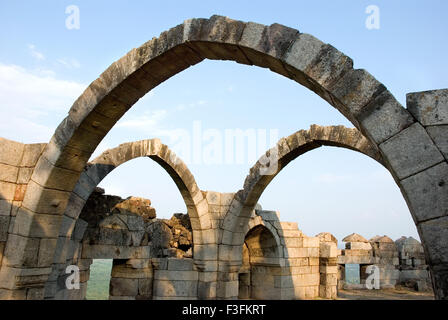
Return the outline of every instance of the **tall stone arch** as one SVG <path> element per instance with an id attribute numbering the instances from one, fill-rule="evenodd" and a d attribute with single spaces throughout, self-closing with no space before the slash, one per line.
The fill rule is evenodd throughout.
<path id="1" fill-rule="evenodd" d="M 219 16 L 213 16 L 209 19 L 190 19 L 131 51 L 113 64 L 97 79 L 93 81 L 72 106 L 68 115 L 58 127 L 39 160 L 14 223 L 20 225 L 23 247 L 27 246 L 30 230 L 44 217 L 49 224 L 59 225 L 70 195 L 88 159 L 99 143 L 125 112 L 150 90 L 177 73 L 205 59 L 232 60 L 239 63 L 267 68 L 303 85 L 316 93 L 338 110 L 375 145 L 379 148 L 385 162 L 405 196 L 427 252 L 430 264 L 439 285 L 436 291 L 438 297 L 447 297 L 448 256 L 445 244 L 447 239 L 446 202 L 442 196 L 447 194 L 445 179 L 442 184 L 439 177 L 448 178 L 448 163 L 422 124 L 400 105 L 388 90 L 365 70 L 353 68 L 352 60 L 330 45 L 322 42 L 312 36 L 278 24 L 267 26 L 254 23 L 238 21 Z M 436 206 L 436 211 L 429 214 L 424 204 L 426 200 L 418 197 L 418 188 L 426 188 L 440 205 Z M 46 267 L 31 265 L 12 266 L 17 277 L 24 279 L 35 276 L 36 269 Z M 9 289 L 17 289 L 19 282 L 13 281 Z M 49 239 L 57 237 L 57 231 L 45 236 Z"/>

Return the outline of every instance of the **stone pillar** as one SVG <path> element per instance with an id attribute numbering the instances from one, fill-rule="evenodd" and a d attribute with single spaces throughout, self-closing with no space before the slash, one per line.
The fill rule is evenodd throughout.
<path id="1" fill-rule="evenodd" d="M 239 287 L 239 283 L 238 279 L 239 275 L 239 271 L 242 265 L 242 261 L 218 261 L 218 271 L 217 276 L 218 280 L 217 287 L 216 298 L 222 300 L 234 300 L 238 299 Z"/>
<path id="2" fill-rule="evenodd" d="M 218 268 L 218 261 L 202 261 L 196 260 L 194 262 L 195 268 L 198 272 L 198 299 L 203 300 L 212 300 L 216 299 L 217 294 Z"/>
<path id="3" fill-rule="evenodd" d="M 338 251 L 336 243 L 332 242 L 326 242 L 320 241 L 320 254 L 319 261 L 320 265 L 319 269 L 320 273 L 320 279 L 319 296 L 323 298 L 330 299 L 337 299 L 338 272 L 338 268 L 337 261 Z"/>
<path id="4" fill-rule="evenodd" d="M 431 160 L 430 165 L 420 166 L 420 170 L 415 174 L 401 180 L 401 188 L 404 192 L 406 200 L 415 221 L 425 252 L 426 260 L 430 269 L 434 292 L 437 299 L 448 299 L 448 245 L 448 219 L 447 215 L 448 173 L 448 89 L 441 89 L 407 94 L 407 108 L 430 137 L 431 142 L 437 149 L 441 153 L 442 157 L 432 152 L 429 158 L 432 145 L 424 145 L 427 156 L 425 163 Z M 423 145 L 421 141 L 409 141 L 414 145 Z"/>

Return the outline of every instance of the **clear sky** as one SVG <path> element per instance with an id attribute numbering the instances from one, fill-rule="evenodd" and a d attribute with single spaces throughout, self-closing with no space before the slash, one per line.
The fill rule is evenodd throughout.
<path id="1" fill-rule="evenodd" d="M 189 18 L 218 14 L 245 21 L 252 21 L 265 24 L 280 23 L 310 34 L 334 46 L 352 58 L 356 68 L 364 68 L 385 84 L 400 102 L 405 105 L 405 93 L 448 87 L 447 62 L 448 1 L 422 1 L 361 0 L 345 1 L 154 1 L 0 1 L 0 136 L 27 143 L 47 142 L 80 93 L 113 62 L 130 50 Z M 185 159 L 202 190 L 233 192 L 242 188 L 244 179 L 255 160 L 244 155 L 243 163 L 209 163 L 205 153 L 210 138 L 223 137 L 226 130 L 249 129 L 283 137 L 301 129 L 308 129 L 311 124 L 352 126 L 341 114 L 313 93 L 291 81 L 264 69 L 220 61 L 204 61 L 165 82 L 145 96 L 122 118 L 101 143 L 94 155 L 124 142 L 159 137 Z M 265 209 L 279 210 L 283 221 L 295 221 L 306 234 L 314 235 L 322 231 L 331 232 L 339 239 L 355 231 L 368 238 L 378 234 L 387 234 L 395 240 L 402 235 L 419 237 L 403 198 L 388 171 L 370 158 L 349 150 L 325 147 L 306 154 L 294 161 L 277 176 L 261 196 L 260 203 Z M 101 185 L 109 193 L 126 197 L 132 195 L 150 198 L 160 217 L 168 217 L 175 212 L 185 212 L 185 206 L 174 184 L 163 170 L 149 159 L 137 159 L 122 166 L 105 179 Z M 200 126 L 202 131 L 202 156 L 194 160 L 194 149 L 185 150 L 172 134 L 178 132 L 192 134 Z M 365 11 L 370 4 L 379 8 L 379 29 L 368 29 L 365 22 L 371 14 Z M 66 23 L 72 12 L 66 13 L 66 8 L 72 4 L 79 8 L 79 29 L 68 29 Z M 258 158 L 266 149 L 260 147 L 255 151 Z"/>

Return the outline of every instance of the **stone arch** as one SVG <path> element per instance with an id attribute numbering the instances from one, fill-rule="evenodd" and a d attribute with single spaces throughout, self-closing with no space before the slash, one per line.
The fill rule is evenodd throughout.
<path id="1" fill-rule="evenodd" d="M 60 228 L 53 259 L 52 274 L 58 276 L 65 274 L 64 265 L 74 257 L 68 256 L 70 246 L 79 245 L 85 229 L 73 237 L 76 222 L 86 202 L 94 190 L 106 176 L 123 164 L 134 159 L 142 157 L 149 157 L 163 167 L 173 180 L 178 188 L 186 205 L 195 237 L 193 239 L 194 244 L 203 245 L 201 230 L 206 230 L 211 223 L 208 211 L 208 205 L 191 172 L 183 161 L 171 150 L 158 139 L 148 139 L 134 142 L 124 143 L 115 148 L 107 150 L 86 165 L 69 199 L 63 218 L 67 221 L 62 223 L 65 227 Z M 46 298 L 54 298 L 54 290 L 56 282 L 46 282 Z M 216 242 L 216 238 L 211 241 Z"/>
<path id="2" fill-rule="evenodd" d="M 284 264 L 283 258 L 284 254 L 284 248 L 276 231 L 269 222 L 264 222 L 260 216 L 255 216 L 250 220 L 245 236 L 242 253 L 242 266 L 238 273 L 238 298 L 244 298 L 267 299 L 266 295 L 260 294 L 264 288 L 267 274 L 278 272 L 279 268 Z M 278 296 L 270 298 L 278 299 Z"/>
<path id="3" fill-rule="evenodd" d="M 284 167 L 301 155 L 316 148 L 323 146 L 335 146 L 350 149 L 364 154 L 384 165 L 382 156 L 378 149 L 371 143 L 355 128 L 347 128 L 343 126 L 328 126 L 324 127 L 316 125 L 312 125 L 309 130 L 301 130 L 287 137 L 280 139 L 277 144 L 263 155 L 250 170 L 244 182 L 243 190 L 236 194 L 237 199 L 242 203 L 243 207 L 248 207 L 252 210 L 263 192 L 267 186 Z M 245 216 L 243 212 L 242 216 Z"/>
<path id="4" fill-rule="evenodd" d="M 426 248 L 433 248 L 428 257 L 439 270 L 439 283 L 445 283 L 448 278 L 448 264 L 443 245 L 446 239 L 446 231 L 440 228 L 440 222 L 428 223 L 428 213 L 424 205 L 425 199 L 419 199 L 416 180 L 426 185 L 433 195 L 446 194 L 446 184 L 438 181 L 440 176 L 448 176 L 448 164 L 424 128 L 409 112 L 400 105 L 388 90 L 365 70 L 353 68 L 353 61 L 335 48 L 297 30 L 277 24 L 266 26 L 254 23 L 238 21 L 219 16 L 213 16 L 209 19 L 190 19 L 131 51 L 113 64 L 97 79 L 91 83 L 70 109 L 69 114 L 58 127 L 39 160 L 29 183 L 21 209 L 16 218 L 15 224 L 20 224 L 20 235 L 28 238 L 34 225 L 39 225 L 44 217 L 55 227 L 59 224 L 69 198 L 89 157 L 106 134 L 132 105 L 153 88 L 170 77 L 205 59 L 232 60 L 239 63 L 267 68 L 299 83 L 315 92 L 338 110 L 375 145 L 379 146 L 385 162 L 401 189 L 409 205 L 423 242 L 432 241 Z M 446 214 L 446 208 L 442 205 L 429 215 L 429 220 L 442 219 Z M 46 235 L 49 239 L 57 237 L 58 229 L 53 227 Z M 27 274 L 25 270 L 36 266 L 20 266 L 18 273 Z M 439 296 L 447 296 L 446 285 Z M 437 228 L 437 237 L 431 236 Z M 24 246 L 28 245 L 24 238 Z"/>
<path id="5" fill-rule="evenodd" d="M 87 165 L 73 191 L 71 195 L 64 214 L 76 220 L 80 213 L 85 203 L 97 185 L 110 173 L 121 165 L 133 159 L 141 157 L 149 157 L 163 167 L 173 180 L 178 188 L 187 207 L 193 230 L 198 232 L 209 228 L 211 223 L 208 211 L 208 205 L 201 192 L 197 184 L 193 175 L 184 162 L 167 146 L 158 139 L 150 139 L 133 142 L 123 143 L 116 148 L 107 150 L 100 155 Z M 59 236 L 71 236 L 68 234 L 61 234 L 60 232 Z M 199 236 L 198 244 L 202 244 Z"/>
<path id="6" fill-rule="evenodd" d="M 222 244 L 234 246 L 235 254 L 239 254 L 239 247 L 243 244 L 245 236 L 247 232 L 248 221 L 252 221 L 251 215 L 258 201 L 265 189 L 281 170 L 286 167 L 289 163 L 308 151 L 324 146 L 332 146 L 350 149 L 364 154 L 375 160 L 385 166 L 382 155 L 375 145 L 373 144 L 355 128 L 347 128 L 343 126 L 324 126 L 312 125 L 309 130 L 300 130 L 287 137 L 281 138 L 276 145 L 269 150 L 263 155 L 259 159 L 250 170 L 244 182 L 243 189 L 237 192 L 235 195 L 230 208 L 223 221 L 223 233 Z"/>
<path id="7" fill-rule="evenodd" d="M 282 265 L 282 263 L 281 259 L 283 259 L 284 255 L 282 242 L 279 236 L 277 231 L 272 225 L 272 224 L 263 220 L 262 217 L 257 215 L 258 216 L 252 217 L 252 218 L 245 228 L 245 237 L 253 230 L 256 228 L 265 228 L 266 230 L 272 237 L 275 242 L 276 246 L 276 251 L 277 255 L 275 260 L 278 260 L 272 264 L 277 264 L 278 266 Z"/>

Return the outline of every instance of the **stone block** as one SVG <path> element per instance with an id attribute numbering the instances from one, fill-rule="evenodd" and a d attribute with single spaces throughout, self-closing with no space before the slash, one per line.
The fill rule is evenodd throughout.
<path id="1" fill-rule="evenodd" d="M 52 265 L 54 257 L 56 246 L 58 240 L 56 239 L 41 239 L 39 246 L 38 257 L 38 267 L 47 267 Z"/>
<path id="2" fill-rule="evenodd" d="M 0 181 L 0 200 L 6 200 L 10 201 L 14 200 L 15 193 L 16 189 L 16 185 L 17 184 L 8 182 Z"/>
<path id="3" fill-rule="evenodd" d="M 380 145 L 380 148 L 386 160 L 394 170 L 400 180 L 410 176 L 434 165 L 444 160 L 442 155 L 434 144 L 424 128 L 419 123 L 415 123 Z"/>
<path id="4" fill-rule="evenodd" d="M 216 233 L 215 229 L 210 229 L 206 230 L 202 230 L 198 231 L 193 230 L 193 235 L 194 243 L 199 244 L 205 245 L 206 244 L 216 244 L 217 242 L 216 237 Z"/>
<path id="5" fill-rule="evenodd" d="M 84 238 L 83 237 L 88 225 L 88 223 L 82 219 L 77 219 L 72 235 L 72 239 L 76 241 L 80 241 Z"/>
<path id="6" fill-rule="evenodd" d="M 113 296 L 137 296 L 139 292 L 139 279 L 137 279 L 111 278 L 110 283 L 110 295 Z"/>
<path id="7" fill-rule="evenodd" d="M 220 193 L 212 191 L 207 191 L 206 194 L 206 199 L 209 205 L 220 205 L 221 202 L 220 197 Z"/>
<path id="8" fill-rule="evenodd" d="M 28 184 L 29 180 L 30 181 L 34 168 L 25 168 L 23 167 L 19 169 L 19 171 L 17 179 L 17 183 L 20 184 Z"/>
<path id="9" fill-rule="evenodd" d="M 310 248 L 319 248 L 320 246 L 320 239 L 317 237 L 303 237 L 303 247 Z"/>
<path id="10" fill-rule="evenodd" d="M 320 273 L 331 274 L 337 274 L 338 272 L 338 266 L 325 266 L 323 265 L 319 267 L 319 271 Z"/>
<path id="11" fill-rule="evenodd" d="M 136 269 L 124 264 L 120 265 L 114 265 L 111 272 L 111 277 L 116 278 L 137 279 L 146 279 L 153 278 L 153 269 L 151 268 L 140 268 Z"/>
<path id="12" fill-rule="evenodd" d="M 197 281 L 198 279 L 198 272 L 196 271 L 176 271 L 160 270 L 156 270 L 154 273 L 154 279 L 158 280 L 169 281 Z"/>
<path id="13" fill-rule="evenodd" d="M 33 172 L 31 179 L 38 184 L 47 188 L 68 191 L 72 191 L 75 185 L 79 178 L 80 173 L 75 171 L 60 168 L 56 167 L 51 163 L 44 157 L 41 157 L 36 166 Z"/>
<path id="14" fill-rule="evenodd" d="M 332 286 L 336 286 L 337 284 L 338 279 L 336 278 L 338 277 L 337 273 L 321 273 L 320 276 L 320 283 L 321 285 Z"/>
<path id="15" fill-rule="evenodd" d="M 16 183 L 18 175 L 19 169 L 18 167 L 4 164 L 0 163 L 0 181 L 15 183 Z"/>
<path id="16" fill-rule="evenodd" d="M 176 281 L 154 280 L 154 295 L 160 297 L 197 297 L 197 289 L 198 285 L 197 281 Z"/>
<path id="17" fill-rule="evenodd" d="M 12 201 L 8 200 L 0 200 L 0 216 L 10 216 L 12 205 Z"/>
<path id="18" fill-rule="evenodd" d="M 138 282 L 138 293 L 140 296 L 144 296 L 149 298 L 152 297 L 153 285 L 153 279 L 151 278 L 147 279 L 139 279 Z"/>
<path id="19" fill-rule="evenodd" d="M 446 245 L 448 242 L 448 216 L 443 217 L 420 223 L 418 226 L 419 232 L 421 236 L 424 243 L 425 250 L 429 258 L 429 265 L 444 265 L 448 264 L 448 246 Z"/>
<path id="20" fill-rule="evenodd" d="M 86 201 L 78 196 L 76 193 L 72 192 L 70 195 L 64 214 L 74 219 L 77 219 L 82 210 L 85 205 Z"/>
<path id="21" fill-rule="evenodd" d="M 151 252 L 149 246 L 134 247 L 121 246 L 101 245 L 93 245 L 83 244 L 82 253 L 82 258 L 85 259 L 134 259 L 132 258 L 146 259 L 151 257 Z"/>
<path id="22" fill-rule="evenodd" d="M 20 166 L 23 167 L 33 167 L 37 164 L 38 160 L 42 153 L 46 145 L 46 143 L 38 143 L 34 144 L 28 144 L 24 145 L 24 151 Z"/>
<path id="23" fill-rule="evenodd" d="M 396 100 L 390 92 L 386 90 L 371 101 L 364 109 L 364 110 L 358 118 L 361 125 L 365 132 L 372 138 L 375 143 L 379 144 L 413 124 L 415 121 L 411 114 Z"/>
<path id="24" fill-rule="evenodd" d="M 135 269 L 139 269 L 152 268 L 151 261 L 151 259 L 129 259 L 126 261 L 126 265 L 128 265 Z"/>
<path id="25" fill-rule="evenodd" d="M 426 127 L 426 129 L 428 133 L 438 148 L 442 153 L 444 155 L 445 159 L 448 159 L 448 125 L 440 125 L 438 126 L 432 126 Z"/>
<path id="26" fill-rule="evenodd" d="M 348 110 L 349 116 L 359 116 L 370 101 L 378 95 L 385 91 L 385 87 L 379 82 L 369 73 L 365 70 L 361 69 L 351 69 L 346 72 L 334 85 L 330 90 L 334 96 L 336 98 L 344 105 L 344 109 Z"/>
<path id="27" fill-rule="evenodd" d="M 448 124 L 448 89 L 442 89 L 440 90 L 434 90 L 421 92 L 409 93 L 406 95 L 407 101 L 407 108 L 421 124 L 425 126 L 430 125 L 435 125 Z"/>
<path id="28" fill-rule="evenodd" d="M 320 246 L 320 252 L 319 250 L 320 257 L 326 258 L 337 257 L 338 253 L 337 247 L 335 243 L 332 243 L 329 242 L 325 243 L 321 243 Z"/>
<path id="29" fill-rule="evenodd" d="M 50 189 L 46 189 L 31 180 L 27 187 L 27 192 L 23 201 L 23 206 L 36 213 L 43 213 L 47 214 L 60 215 L 64 212 L 67 205 L 70 194 L 69 192 L 62 191 Z"/>
<path id="30" fill-rule="evenodd" d="M 264 221 L 280 221 L 280 213 L 277 211 L 272 211 L 264 210 L 258 211 L 257 209 L 256 214 L 262 217 Z"/>
<path id="31" fill-rule="evenodd" d="M 8 216 L 0 216 L 0 242 L 7 241 L 8 235 L 9 226 L 10 220 L 11 218 Z"/>
<path id="32" fill-rule="evenodd" d="M 61 223 L 62 219 L 62 216 L 55 215 L 49 214 L 42 214 L 34 213 L 28 210 L 23 207 L 21 207 L 18 212 L 15 221 L 13 229 L 13 233 L 24 236 L 39 238 L 57 238 L 58 236 Z"/>
<path id="33" fill-rule="evenodd" d="M 10 234 L 8 244 L 6 247 L 5 253 L 8 257 L 8 265 L 13 266 L 36 266 L 38 261 L 39 243 L 39 239 L 23 237 L 15 234 Z M 52 258 L 52 254 L 50 257 Z"/>
<path id="34" fill-rule="evenodd" d="M 26 289 L 15 290 L 5 289 L 0 289 L 0 300 L 26 300 Z"/>
<path id="35" fill-rule="evenodd" d="M 346 249 L 355 250 L 372 250 L 372 247 L 370 243 L 358 242 L 350 242 L 346 243 Z"/>
<path id="36" fill-rule="evenodd" d="M 416 222 L 424 221 L 448 215 L 448 197 L 446 196 L 448 193 L 448 163 L 442 163 L 426 170 L 401 181 L 402 188 L 403 188 L 407 197 L 407 201 Z"/>
<path id="37" fill-rule="evenodd" d="M 192 271 L 193 269 L 193 259 L 178 259 L 168 258 L 168 270 L 173 271 Z"/>
<path id="38" fill-rule="evenodd" d="M 0 163 L 8 165 L 16 166 L 20 166 L 20 161 L 21 161 L 24 149 L 24 144 L 2 138 L 0 138 L 0 150 L 2 150 L 2 152 L 0 152 Z"/>
<path id="39" fill-rule="evenodd" d="M 215 244 L 207 245 L 195 245 L 193 249 L 194 253 L 194 259 L 203 260 L 216 260 L 218 256 L 218 246 Z"/>

